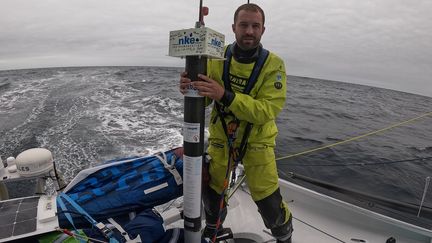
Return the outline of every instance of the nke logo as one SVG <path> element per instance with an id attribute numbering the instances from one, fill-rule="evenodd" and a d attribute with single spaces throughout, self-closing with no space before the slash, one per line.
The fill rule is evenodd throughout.
<path id="1" fill-rule="evenodd" d="M 218 47 L 222 47 L 222 41 L 217 39 L 218 38 L 213 38 L 211 41 L 211 45 Z"/>
<path id="2" fill-rule="evenodd" d="M 191 32 L 188 37 L 187 35 L 186 37 L 186 35 L 179 39 L 178 44 L 181 45 L 185 45 L 194 44 L 198 42 L 199 42 L 199 38 L 195 38 Z"/>

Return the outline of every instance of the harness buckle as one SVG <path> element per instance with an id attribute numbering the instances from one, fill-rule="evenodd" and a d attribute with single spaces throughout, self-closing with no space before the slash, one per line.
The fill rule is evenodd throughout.
<path id="1" fill-rule="evenodd" d="M 96 226 L 104 236 L 104 237 L 108 239 L 111 238 L 112 234 L 113 234 L 112 230 L 107 227 L 104 223 L 100 222 L 96 224 Z"/>
<path id="2" fill-rule="evenodd" d="M 240 152 L 239 154 L 239 149 L 237 147 L 233 147 L 231 150 L 230 156 L 231 156 L 232 161 L 234 161 L 233 167 L 237 165 L 239 156 Z"/>
<path id="3" fill-rule="evenodd" d="M 237 137 L 237 129 L 239 126 L 239 122 L 236 118 L 235 120 L 229 122 L 227 126 L 227 132 L 231 139 L 232 138 L 234 141 Z"/>

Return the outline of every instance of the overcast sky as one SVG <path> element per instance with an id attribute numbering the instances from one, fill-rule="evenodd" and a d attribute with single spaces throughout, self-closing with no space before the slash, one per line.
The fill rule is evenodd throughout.
<path id="1" fill-rule="evenodd" d="M 251 2 L 260 4 L 266 13 L 266 31 L 262 40 L 265 47 L 281 56 L 286 62 L 287 74 L 356 83 L 404 91 L 432 97 L 432 0 L 408 1 L 404 0 L 260 0 Z M 148 66 L 184 66 L 184 60 L 167 56 L 169 31 L 193 27 L 198 15 L 198 0 L 0 0 L 0 70 L 28 68 L 70 66 L 125 66 L 129 65 Z M 210 13 L 205 20 L 207 26 L 226 35 L 226 42 L 231 42 L 235 39 L 231 29 L 235 8 L 247 1 L 231 0 L 204 0 L 204 4 L 210 8 Z"/>

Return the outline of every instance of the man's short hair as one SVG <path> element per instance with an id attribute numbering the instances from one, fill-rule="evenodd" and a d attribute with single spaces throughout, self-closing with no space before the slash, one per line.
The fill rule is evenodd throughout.
<path id="1" fill-rule="evenodd" d="M 247 3 L 240 6 L 238 8 L 235 12 L 234 17 L 234 23 L 236 22 L 239 12 L 242 10 L 248 11 L 257 12 L 261 13 L 263 22 L 263 26 L 265 22 L 265 15 L 263 10 L 262 9 L 262 8 L 255 4 L 251 3 Z"/>

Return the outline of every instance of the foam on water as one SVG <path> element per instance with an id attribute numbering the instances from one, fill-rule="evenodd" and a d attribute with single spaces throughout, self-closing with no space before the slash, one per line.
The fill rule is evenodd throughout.
<path id="1" fill-rule="evenodd" d="M 136 145 L 121 145 L 121 153 L 126 155 L 129 154 L 147 154 L 164 149 L 180 146 L 182 139 L 180 132 L 181 128 L 182 111 L 181 104 L 177 101 L 170 98 L 159 95 L 151 95 L 140 99 L 140 94 L 141 90 L 137 89 L 132 86 L 121 86 L 115 85 L 98 91 L 91 99 L 99 104 L 98 109 L 94 111 L 96 116 L 100 123 L 95 129 L 101 133 L 114 144 L 121 144 L 125 140 L 135 141 Z"/>
<path id="2" fill-rule="evenodd" d="M 52 151 L 59 168 L 69 181 L 80 169 L 111 159 L 134 155 L 142 155 L 181 146 L 183 121 L 183 96 L 177 91 L 180 68 L 130 67 L 99 67 L 95 68 L 63 68 L 8 71 L 0 71 L 0 156 L 16 156 L 19 152 L 32 147 L 45 147 Z M 279 131 L 276 150 L 277 158 L 337 142 L 407 120 L 431 111 L 432 98 L 359 85 L 306 78 L 288 76 L 288 98 L 284 109 L 277 119 Z M 278 168 L 285 172 L 293 172 L 398 200 L 415 203 L 421 199 L 425 177 L 432 175 L 432 169 L 428 163 L 403 163 L 388 165 L 371 165 L 375 163 L 422 157 L 432 157 L 431 140 L 432 135 L 431 116 L 410 124 L 389 130 L 384 133 L 294 158 L 278 161 Z M 347 163 L 367 163 L 369 166 L 342 166 Z M 331 164 L 336 166 L 307 166 L 312 164 L 321 165 Z M 432 203 L 432 193 L 426 201 Z"/>

